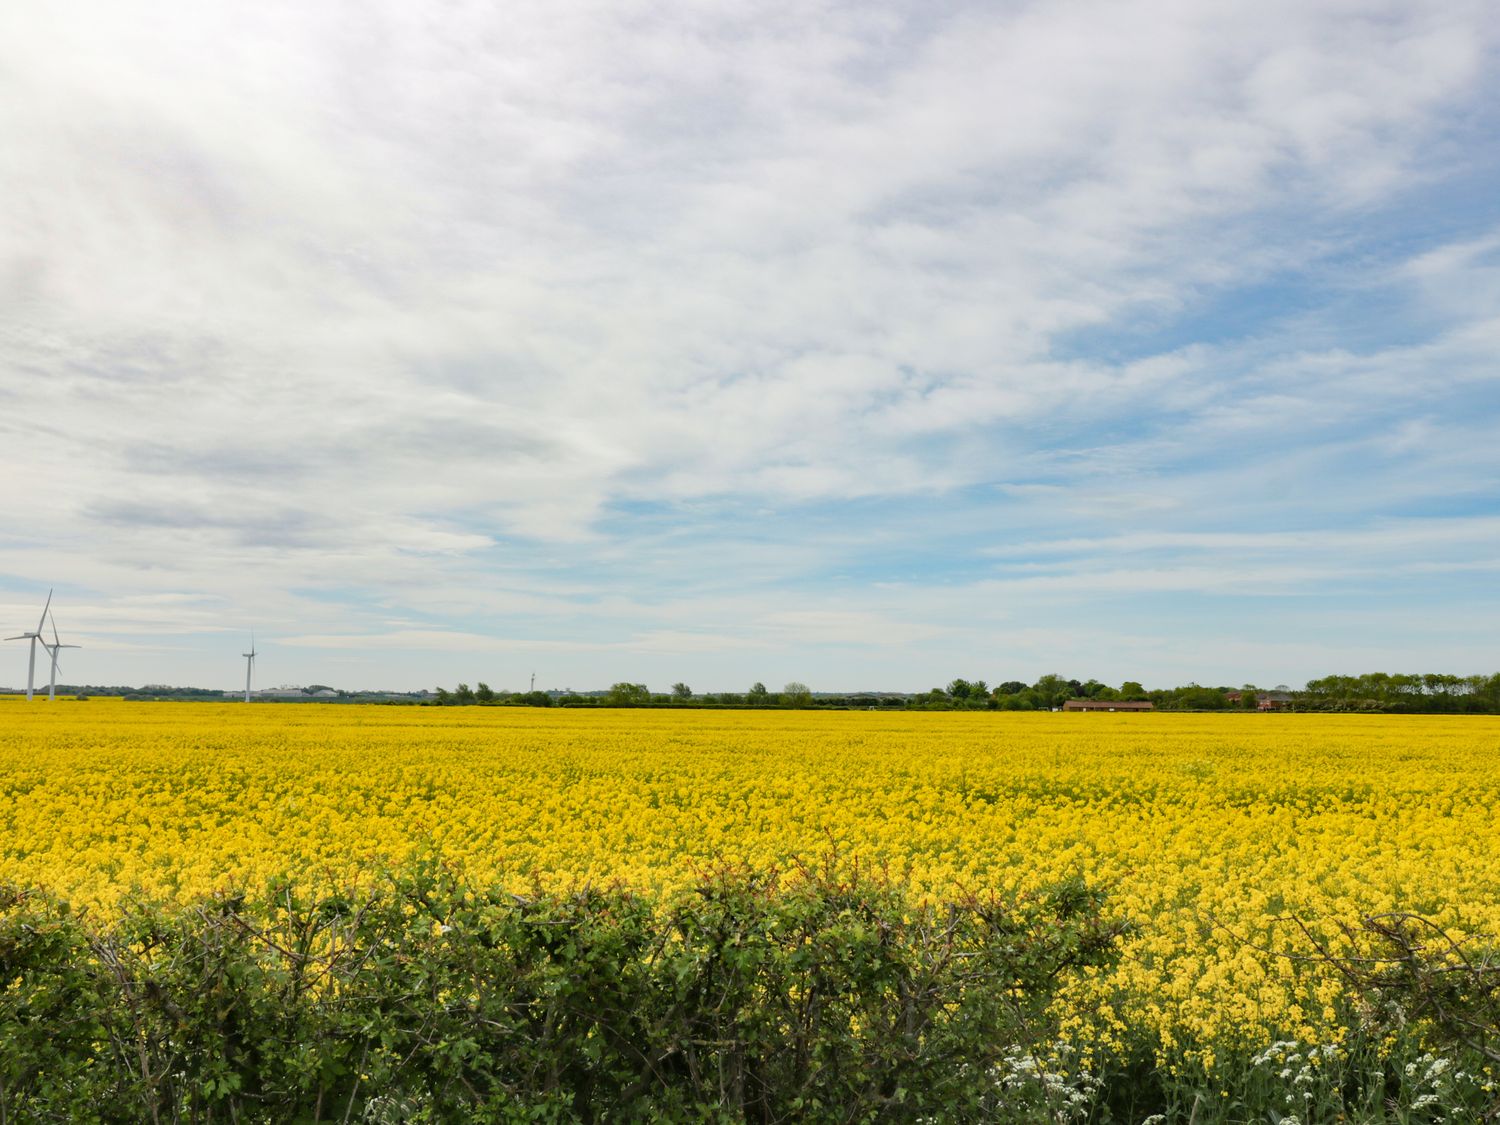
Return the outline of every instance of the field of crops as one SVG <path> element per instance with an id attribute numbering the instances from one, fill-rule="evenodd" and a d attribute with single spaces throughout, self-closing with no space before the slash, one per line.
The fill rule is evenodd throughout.
<path id="1" fill-rule="evenodd" d="M 1075 872 L 1109 890 L 1111 909 L 1141 922 L 1118 969 L 1080 985 L 1077 1010 L 1091 1028 L 1148 1027 L 1164 1043 L 1264 1042 L 1281 1033 L 1323 1043 L 1339 1034 L 1338 982 L 1259 947 L 1294 947 L 1293 913 L 1332 934 L 1335 922 L 1394 908 L 1422 911 L 1462 930 L 1500 931 L 1500 721 L 1484 718 L 1328 716 L 626 711 L 122 703 L 98 699 L 50 705 L 0 701 L 0 881 L 48 888 L 96 911 L 111 911 L 126 894 L 183 899 L 289 872 L 307 882 L 349 880 L 381 863 L 431 851 L 517 887 L 617 880 L 651 890 L 678 885 L 700 866 L 732 861 L 762 866 L 838 851 L 905 876 L 916 894 L 940 897 L 957 889 L 1026 888 Z"/>

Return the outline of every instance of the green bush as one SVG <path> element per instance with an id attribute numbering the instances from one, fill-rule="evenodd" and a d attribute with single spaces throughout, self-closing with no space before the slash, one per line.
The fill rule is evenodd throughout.
<path id="1" fill-rule="evenodd" d="M 1069 972 L 1109 961 L 1122 928 L 1104 917 L 1100 894 L 1073 881 L 1024 899 L 979 898 L 917 908 L 886 878 L 833 864 L 767 875 L 729 869 L 706 875 L 688 891 L 658 900 L 613 887 L 520 896 L 470 884 L 440 864 L 419 863 L 356 895 L 309 897 L 285 881 L 254 897 L 224 895 L 186 908 L 132 907 L 107 925 L 90 923 L 40 894 L 11 890 L 0 897 L 0 1120 L 219 1121 L 980 1120 L 1036 1103 L 1037 1092 L 1016 1085 L 1014 1061 L 1055 1038 L 1047 1006 Z"/>

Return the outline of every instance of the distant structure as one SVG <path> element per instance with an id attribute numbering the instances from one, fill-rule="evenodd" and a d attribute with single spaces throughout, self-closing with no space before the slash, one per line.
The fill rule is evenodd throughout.
<path id="1" fill-rule="evenodd" d="M 1293 701 L 1293 697 L 1289 691 L 1274 690 L 1276 691 L 1259 691 L 1255 692 L 1257 710 L 1264 711 L 1271 711 L 1282 710 Z M 1242 704 L 1245 692 L 1238 690 L 1226 692 L 1226 698 L 1231 705 L 1237 707 Z"/>
<path id="2" fill-rule="evenodd" d="M 252 631 L 252 643 L 250 652 L 241 655 L 247 659 L 247 673 L 244 697 L 244 701 L 248 704 L 251 700 L 251 689 L 253 668 L 254 660 L 256 655 L 254 634 Z"/>
<path id="3" fill-rule="evenodd" d="M 35 631 L 29 631 L 19 635 L 5 638 L 5 640 L 30 640 L 30 645 L 26 697 L 29 702 L 33 699 L 33 693 L 36 647 L 39 642 L 47 648 L 42 632 L 49 611 L 53 590 L 49 589 L 43 612 Z"/>
<path id="4" fill-rule="evenodd" d="M 1146 701 L 1106 701 L 1087 699 L 1071 699 L 1064 702 L 1063 711 L 1090 711 L 1127 712 L 1150 711 L 1154 709 L 1153 703 Z"/>
<path id="5" fill-rule="evenodd" d="M 53 645 L 48 646 L 44 639 L 40 643 L 48 649 L 51 657 L 51 668 L 48 698 L 49 702 L 55 702 L 56 683 L 59 664 L 59 651 L 64 648 L 81 648 L 82 646 L 74 644 L 64 644 L 60 641 L 55 620 L 55 613 L 49 613 L 54 639 Z"/>

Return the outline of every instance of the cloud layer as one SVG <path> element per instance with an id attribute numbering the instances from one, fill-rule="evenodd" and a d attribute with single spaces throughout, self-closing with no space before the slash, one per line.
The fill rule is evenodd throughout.
<path id="1" fill-rule="evenodd" d="M 0 610 L 20 621 L 49 584 L 88 647 L 70 662 L 91 681 L 233 683 L 239 633 L 263 631 L 270 678 L 413 687 L 462 677 L 517 685 L 538 661 L 556 686 L 697 677 L 700 689 L 795 678 L 828 687 L 920 685 L 956 674 L 1028 677 L 1052 667 L 1111 678 L 1287 679 L 1392 662 L 1465 670 L 1494 663 L 1468 627 L 1495 599 L 1500 249 L 1497 34 L 1490 4 L 1075 2 L 1012 5 L 563 3 L 113 5 L 69 1 L 0 15 L 0 422 L 9 484 L 0 503 Z"/>

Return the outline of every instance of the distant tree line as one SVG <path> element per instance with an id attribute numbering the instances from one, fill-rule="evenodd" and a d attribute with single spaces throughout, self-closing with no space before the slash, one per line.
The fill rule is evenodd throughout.
<path id="1" fill-rule="evenodd" d="M 719 693 L 697 694 L 683 682 L 675 683 L 668 693 L 654 693 L 645 684 L 621 681 L 614 684 L 606 691 L 581 693 L 534 690 L 523 692 L 495 691 L 481 681 L 474 687 L 462 682 L 452 690 L 439 686 L 429 701 L 436 705 L 488 705 L 590 707 L 755 707 L 794 708 L 818 706 L 849 707 L 853 698 L 874 705 L 879 701 L 875 697 L 815 696 L 806 684 L 794 681 L 786 684 L 780 692 L 773 692 L 757 681 L 746 693 Z M 898 708 L 905 705 L 906 697 L 892 693 L 888 703 Z"/>
<path id="2" fill-rule="evenodd" d="M 804 683 L 792 681 L 774 692 L 758 681 L 745 692 L 695 693 L 685 682 L 674 683 L 668 692 L 652 692 L 645 683 L 617 682 L 606 691 L 582 693 L 535 690 L 519 693 L 493 690 L 484 683 L 437 689 L 428 702 L 438 705 L 503 705 L 585 707 L 650 707 L 838 709 L 1052 711 L 1071 700 L 1146 702 L 1163 711 L 1271 710 L 1402 713 L 1500 713 L 1500 673 L 1472 675 L 1371 673 L 1355 676 L 1330 676 L 1313 680 L 1300 690 L 1281 685 L 1272 688 L 1189 685 L 1148 690 L 1139 681 L 1126 681 L 1117 686 L 1050 673 L 1031 683 L 1011 679 L 992 686 L 985 680 L 959 678 L 921 693 L 815 693 Z"/>
<path id="3" fill-rule="evenodd" d="M 759 681 L 744 692 L 695 693 L 687 683 L 675 682 L 667 692 L 654 692 L 644 683 L 621 681 L 606 690 L 586 692 L 533 690 L 522 692 L 495 690 L 483 682 L 438 688 L 430 694 L 342 691 L 311 685 L 294 694 L 276 693 L 265 701 L 557 707 L 661 707 L 856 710 L 958 710 L 1051 711 L 1071 700 L 1146 702 L 1163 711 L 1271 710 L 1313 712 L 1500 714 L 1500 673 L 1468 675 L 1367 673 L 1360 675 L 1332 675 L 1308 681 L 1300 690 L 1281 685 L 1272 688 L 1189 685 L 1147 690 L 1139 681 L 1126 681 L 1117 686 L 1050 673 L 1030 683 L 1011 679 L 992 686 L 985 680 L 958 678 L 924 692 L 814 692 L 807 684 L 793 680 L 775 692 Z M 218 690 L 153 684 L 142 687 L 59 684 L 59 693 L 68 697 L 115 696 L 130 700 L 222 701 L 228 693 Z"/>
<path id="4" fill-rule="evenodd" d="M 1393 713 L 1500 713 L 1500 673 L 1472 675 L 1371 673 L 1357 676 L 1330 676 L 1310 681 L 1300 690 L 1281 685 L 1267 690 L 1250 683 L 1237 687 L 1190 684 L 1147 691 L 1139 681 L 1126 681 L 1116 688 L 1094 679 L 1082 681 L 1048 673 L 1031 684 L 1009 680 L 990 689 L 984 680 L 958 680 L 909 699 L 908 707 L 930 709 L 1051 710 L 1070 700 L 1151 702 L 1156 709 L 1177 711 L 1256 710 L 1269 709 L 1295 711 L 1367 711 Z"/>
<path id="5" fill-rule="evenodd" d="M 1500 713 L 1500 673 L 1471 675 L 1366 673 L 1358 676 L 1329 676 L 1309 681 L 1304 692 L 1299 693 L 1299 704 L 1309 710 L 1394 712 L 1399 713 Z"/>

